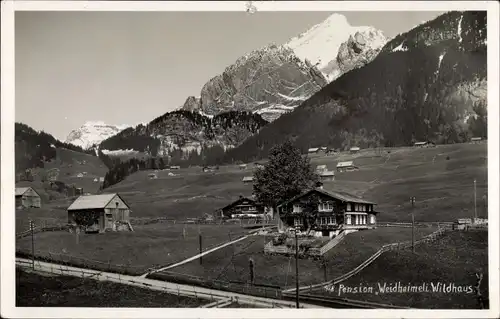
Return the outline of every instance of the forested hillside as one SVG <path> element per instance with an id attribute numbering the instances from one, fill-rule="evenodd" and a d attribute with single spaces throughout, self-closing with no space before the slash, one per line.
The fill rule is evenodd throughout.
<path id="1" fill-rule="evenodd" d="M 240 146 L 227 152 L 224 161 L 229 162 L 236 160 L 248 161 L 266 157 L 269 149 L 274 145 L 290 138 L 303 150 L 317 145 L 345 149 L 355 145 L 363 147 L 408 145 L 419 140 L 430 140 L 436 143 L 452 143 L 465 141 L 472 136 L 486 137 L 487 110 L 486 97 L 487 75 L 486 12 L 452 12 L 444 15 L 390 41 L 379 56 L 364 67 L 350 71 L 328 85 L 292 112 L 284 115 L 247 140 Z M 401 42 L 411 44 L 406 47 L 398 47 Z M 425 41 L 428 34 L 432 34 L 432 41 Z M 453 30 L 456 36 L 449 36 Z"/>

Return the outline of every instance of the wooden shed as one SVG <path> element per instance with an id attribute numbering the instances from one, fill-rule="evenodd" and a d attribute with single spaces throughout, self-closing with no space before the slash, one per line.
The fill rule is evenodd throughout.
<path id="1" fill-rule="evenodd" d="M 41 206 L 41 198 L 40 196 L 33 188 L 29 187 L 21 187 L 19 188 L 15 188 L 15 207 L 22 207 L 29 208 L 33 207 L 36 208 L 40 208 Z"/>
<path id="2" fill-rule="evenodd" d="M 81 226 L 88 232 L 96 232 L 133 230 L 129 220 L 131 211 L 129 206 L 117 193 L 112 194 L 86 195 L 78 197 L 68 208 L 68 224 L 72 226 Z"/>

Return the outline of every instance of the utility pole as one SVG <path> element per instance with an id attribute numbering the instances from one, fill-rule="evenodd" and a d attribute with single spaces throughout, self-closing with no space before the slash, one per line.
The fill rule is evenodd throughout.
<path id="1" fill-rule="evenodd" d="M 476 195 L 476 179 L 474 179 L 474 218 L 472 222 L 474 225 L 475 220 L 477 217 Z"/>
<path id="2" fill-rule="evenodd" d="M 412 205 L 411 211 L 412 219 L 412 252 L 415 253 L 414 238 L 414 213 L 415 197 L 410 197 L 410 201 Z"/>
<path id="3" fill-rule="evenodd" d="M 198 228 L 199 236 L 199 246 L 200 256 L 199 261 L 200 259 L 200 265 L 202 265 L 202 255 L 201 257 L 202 251 L 202 237 L 201 233 L 200 228 Z"/>
<path id="4" fill-rule="evenodd" d="M 299 277 L 298 258 L 298 251 L 299 253 L 298 244 L 298 230 L 296 227 L 295 232 L 295 241 L 296 249 L 295 253 L 296 263 L 296 307 L 298 310 L 299 306 Z"/>
<path id="5" fill-rule="evenodd" d="M 34 224 L 32 220 L 30 220 L 31 239 L 32 243 L 32 269 L 34 270 L 35 264 L 35 260 L 34 253 L 35 255 L 34 246 Z"/>

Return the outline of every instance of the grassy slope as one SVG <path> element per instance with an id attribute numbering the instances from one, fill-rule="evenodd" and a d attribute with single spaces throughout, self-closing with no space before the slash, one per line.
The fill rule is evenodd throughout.
<path id="1" fill-rule="evenodd" d="M 409 196 L 415 196 L 417 200 L 415 214 L 417 220 L 426 221 L 451 221 L 457 218 L 470 217 L 473 213 L 473 179 L 477 178 L 477 191 L 478 215 L 487 215 L 483 198 L 487 191 L 486 144 L 454 144 L 422 149 L 410 148 L 400 148 L 386 149 L 378 156 L 374 150 L 363 150 L 358 154 L 352 155 L 345 153 L 335 156 L 313 155 L 311 161 L 313 166 L 327 164 L 329 169 L 334 169 L 338 161 L 352 160 L 360 167 L 360 171 L 337 173 L 335 182 L 326 182 L 325 187 L 341 190 L 364 196 L 379 203 L 377 210 L 381 211 L 378 220 L 393 221 L 409 221 Z M 146 171 L 135 173 L 122 182 L 109 188 L 106 192 L 120 192 L 129 203 L 134 211 L 131 217 L 156 217 L 163 216 L 171 218 L 199 217 L 205 213 L 210 213 L 236 199 L 240 194 L 251 195 L 253 186 L 242 184 L 241 179 L 245 176 L 252 175 L 252 169 L 250 164 L 246 170 L 239 170 L 237 166 L 223 166 L 217 173 L 202 173 L 200 168 L 196 167 L 182 169 L 174 172 L 180 176 L 169 176 L 167 171 L 160 172 L 157 180 L 148 180 Z"/>
<path id="2" fill-rule="evenodd" d="M 37 256 L 48 257 L 52 256 L 57 263 L 59 257 L 58 253 L 63 255 L 63 261 L 70 261 L 69 256 L 95 260 L 102 263 L 93 263 L 76 258 L 72 258 L 72 262 L 81 266 L 89 265 L 90 268 L 107 269 L 110 262 L 112 270 L 122 270 L 126 268 L 132 273 L 141 274 L 154 265 L 166 265 L 180 261 L 199 253 L 199 247 L 198 226 L 193 225 L 171 224 L 162 223 L 135 227 L 133 232 L 109 232 L 101 234 L 82 234 L 77 245 L 75 235 L 68 232 L 48 232 L 35 234 L 35 250 Z M 233 238 L 247 232 L 237 225 L 216 226 L 212 225 L 200 225 L 203 242 L 203 247 L 207 248 L 229 241 L 229 231 Z M 31 253 L 31 236 L 17 240 L 16 248 L 27 253 Z M 183 239 L 183 227 L 186 227 L 186 238 Z M 117 265 L 126 265 L 122 267 Z"/>
<path id="3" fill-rule="evenodd" d="M 345 287 L 372 286 L 376 291 L 379 283 L 393 284 L 400 281 L 403 286 L 409 284 L 420 285 L 424 283 L 439 282 L 446 284 L 453 283 L 457 286 L 475 285 L 476 281 L 475 273 L 479 270 L 485 275 L 482 282 L 481 291 L 484 296 L 488 296 L 488 233 L 484 231 L 472 231 L 468 232 L 454 232 L 446 234 L 442 239 L 436 242 L 417 246 L 415 256 L 409 251 L 394 251 L 385 253 L 359 274 L 342 283 Z M 447 294 L 431 293 L 381 294 L 349 294 L 341 295 L 347 298 L 371 301 L 420 308 L 450 309 L 455 308 L 476 308 L 476 300 L 473 294 Z M 331 293 L 338 297 L 338 289 Z"/>
<path id="4" fill-rule="evenodd" d="M 271 240 L 262 236 L 254 236 L 250 238 L 212 253 L 203 258 L 203 266 L 196 261 L 171 269 L 173 272 L 202 277 L 208 280 L 218 279 L 228 281 L 241 281 L 246 282 L 249 278 L 249 258 L 254 259 L 255 275 L 255 283 L 273 285 L 284 287 L 292 287 L 295 283 L 295 258 L 279 255 L 272 256 L 264 254 L 264 245 Z M 411 239 L 411 228 L 379 228 L 374 230 L 367 230 L 348 234 L 342 242 L 325 255 L 328 260 L 327 279 L 333 279 L 351 270 L 363 262 L 379 249 L 382 245 Z M 325 281 L 323 268 L 318 260 L 299 259 L 300 285 L 306 285 L 318 283 Z M 434 228 L 422 228 L 416 230 L 416 239 L 434 231 Z M 234 252 L 235 256 L 232 262 L 231 259 Z"/>
<path id="5" fill-rule="evenodd" d="M 168 307 L 172 308 L 179 307 L 195 307 L 208 302 L 191 298 L 173 295 L 157 291 L 145 289 L 109 282 L 102 282 L 90 279 L 84 279 L 67 276 L 45 276 L 40 274 L 27 272 L 17 269 L 16 272 L 16 306 L 19 307 Z"/>

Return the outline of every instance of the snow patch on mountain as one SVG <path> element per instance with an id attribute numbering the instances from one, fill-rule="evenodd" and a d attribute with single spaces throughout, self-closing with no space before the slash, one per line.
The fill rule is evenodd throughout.
<path id="1" fill-rule="evenodd" d="M 93 145 L 98 144 L 104 140 L 131 126 L 129 125 L 113 125 L 107 124 L 101 121 L 87 121 L 79 128 L 70 132 L 65 142 L 87 149 Z"/>
<path id="2" fill-rule="evenodd" d="M 305 32 L 289 40 L 285 45 L 292 49 L 300 59 L 309 61 L 321 71 L 330 82 L 340 75 L 339 70 L 328 68 L 329 64 L 336 59 L 341 45 L 357 32 L 371 32 L 376 35 L 373 38 L 367 45 L 374 49 L 379 49 L 383 47 L 388 40 L 383 36 L 378 36 L 381 32 L 370 26 L 351 26 L 344 15 L 338 14 L 332 14 L 323 22 L 315 25 Z"/>
<path id="3" fill-rule="evenodd" d="M 406 50 L 408 49 L 404 48 L 403 47 L 404 42 L 401 43 L 401 44 L 392 50 L 392 52 L 401 51 L 408 51 Z"/>

